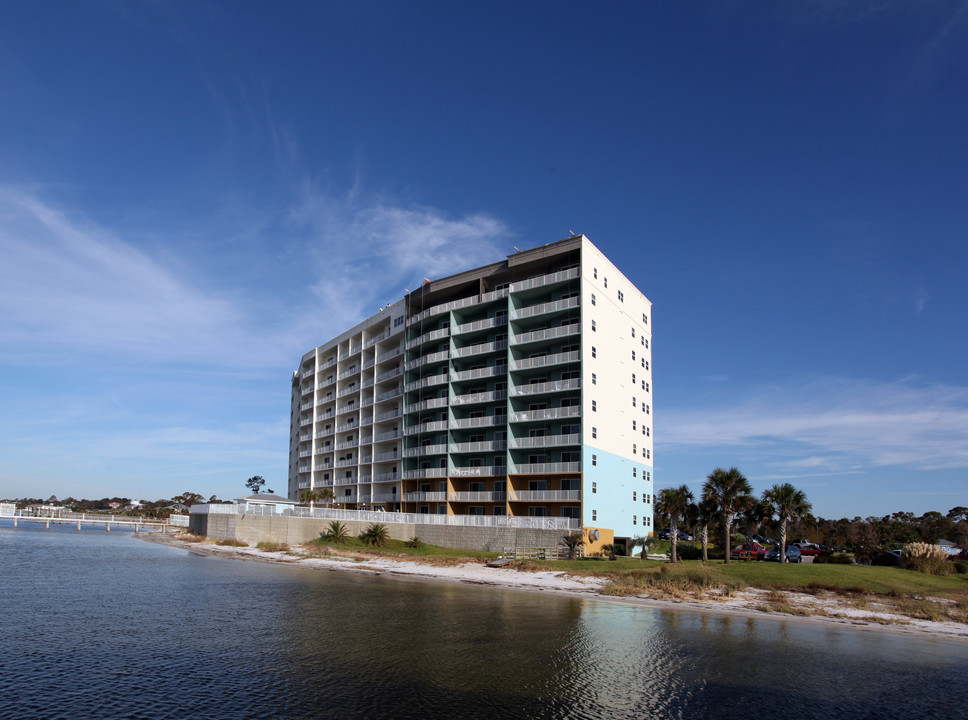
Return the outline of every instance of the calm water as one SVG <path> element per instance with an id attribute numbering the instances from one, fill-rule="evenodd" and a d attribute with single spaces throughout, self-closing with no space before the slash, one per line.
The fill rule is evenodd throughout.
<path id="1" fill-rule="evenodd" d="M 498 590 L 318 571 L 207 557 L 138 540 L 126 533 L 0 527 L 0 718 L 550 718 L 852 718 L 964 718 L 963 688 L 968 687 L 968 645 L 844 629 L 823 629 L 780 621 L 736 619 Z"/>

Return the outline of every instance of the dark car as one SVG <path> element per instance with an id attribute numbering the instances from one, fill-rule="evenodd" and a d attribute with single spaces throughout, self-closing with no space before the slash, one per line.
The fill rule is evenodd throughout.
<path id="1" fill-rule="evenodd" d="M 871 565 L 884 566 L 898 566 L 903 552 L 898 548 L 897 550 L 887 551 L 879 553 L 871 560 Z"/>
<path id="2" fill-rule="evenodd" d="M 691 541 L 695 539 L 691 534 L 680 528 L 677 533 L 679 541 Z M 666 528 L 659 531 L 658 536 L 660 540 L 671 540 L 671 528 Z"/>
<path id="3" fill-rule="evenodd" d="M 786 554 L 787 562 L 792 563 L 802 563 L 802 555 L 799 547 L 795 545 L 791 545 L 786 548 Z M 765 554 L 765 561 L 771 561 L 778 562 L 780 558 L 780 551 L 779 546 L 773 546 L 775 547 Z"/>

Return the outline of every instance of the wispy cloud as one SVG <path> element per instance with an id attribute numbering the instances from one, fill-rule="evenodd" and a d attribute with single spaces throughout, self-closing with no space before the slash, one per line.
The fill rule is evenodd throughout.
<path id="1" fill-rule="evenodd" d="M 842 473 L 859 469 L 893 465 L 926 470 L 968 467 L 968 387 L 918 384 L 912 380 L 884 383 L 829 378 L 786 389 L 760 389 L 734 405 L 671 412 L 658 416 L 657 439 L 666 452 L 694 452 L 696 448 L 740 448 L 764 462 L 793 471 L 828 471 Z"/>

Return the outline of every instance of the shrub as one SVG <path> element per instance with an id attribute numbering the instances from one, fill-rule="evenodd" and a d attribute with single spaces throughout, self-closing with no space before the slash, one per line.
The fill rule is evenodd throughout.
<path id="1" fill-rule="evenodd" d="M 284 552 L 290 549 L 288 545 L 284 543 L 265 541 L 260 541 L 256 547 L 260 550 L 266 552 Z"/>
<path id="2" fill-rule="evenodd" d="M 814 561 L 815 564 L 852 564 L 854 561 L 852 555 L 845 553 L 834 553 L 832 554 L 824 554 L 815 556 Z"/>
<path id="3" fill-rule="evenodd" d="M 678 560 L 699 560 L 702 556 L 702 551 L 700 546 L 695 546 L 691 544 L 684 544 L 680 542 L 677 545 L 677 556 Z"/>
<path id="4" fill-rule="evenodd" d="M 390 538 L 389 533 L 385 525 L 380 523 L 371 523 L 367 528 L 359 537 L 361 541 L 368 545 L 376 547 L 385 547 L 389 545 Z"/>
<path id="5" fill-rule="evenodd" d="M 336 520 L 329 522 L 328 530 L 319 535 L 324 540 L 341 544 L 348 542 L 349 535 L 345 524 Z"/>
<path id="6" fill-rule="evenodd" d="M 953 563 L 954 570 L 959 574 L 968 574 L 968 561 L 964 560 L 958 560 Z"/>
<path id="7" fill-rule="evenodd" d="M 219 539 L 215 544 L 220 546 L 243 547 L 248 547 L 248 544 L 240 540 L 233 538 Z"/>
<path id="8" fill-rule="evenodd" d="M 921 542 L 914 542 L 903 547 L 900 564 L 902 568 L 935 575 L 946 575 L 950 573 L 952 568 L 948 560 L 948 554 L 944 549 L 938 546 Z"/>
<path id="9" fill-rule="evenodd" d="M 190 531 L 187 531 L 178 535 L 181 540 L 192 543 L 201 543 L 206 542 L 207 538 L 204 536 L 196 534 Z"/>
<path id="10" fill-rule="evenodd" d="M 419 548 L 423 547 L 424 543 L 420 539 L 418 536 L 414 536 L 404 543 L 406 546 L 412 548 Z"/>

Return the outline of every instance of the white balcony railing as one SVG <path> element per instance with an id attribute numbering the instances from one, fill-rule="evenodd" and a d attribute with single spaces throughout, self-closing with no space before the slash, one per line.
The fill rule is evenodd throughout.
<path id="1" fill-rule="evenodd" d="M 576 417 L 580 416 L 582 409 L 578 406 L 570 406 L 568 407 L 552 408 L 515 412 L 510 415 L 511 422 L 523 422 L 543 420 Z"/>
<path id="2" fill-rule="evenodd" d="M 509 490 L 509 500 L 512 502 L 539 502 L 543 501 L 558 502 L 573 502 L 581 500 L 581 490 L 543 490 L 533 491 Z"/>
<path id="3" fill-rule="evenodd" d="M 581 326 L 577 323 L 574 323 L 565 325 L 528 332 L 513 334 L 513 344 L 517 345 L 541 341 L 579 334 Z"/>
<path id="4" fill-rule="evenodd" d="M 523 370 L 580 361 L 580 353 L 576 351 L 571 352 L 557 353 L 538 357 L 516 360 L 511 360 L 511 370 Z"/>
<path id="5" fill-rule="evenodd" d="M 548 274 L 513 283 L 511 285 L 509 290 L 513 293 L 520 292 L 524 290 L 540 287 L 565 281 L 578 278 L 580 273 L 579 268 L 573 268 L 555 273 Z"/>
<path id="6" fill-rule="evenodd" d="M 550 473 L 573 472 L 579 472 L 581 467 L 581 462 L 553 462 L 551 463 L 518 463 L 513 466 L 510 472 L 513 474 L 531 474 Z"/>
<path id="7" fill-rule="evenodd" d="M 556 447 L 581 444 L 581 434 L 565 434 L 563 435 L 549 435 L 530 437 L 525 437 L 511 438 L 510 445 L 511 449 L 524 448 L 551 447 Z"/>

